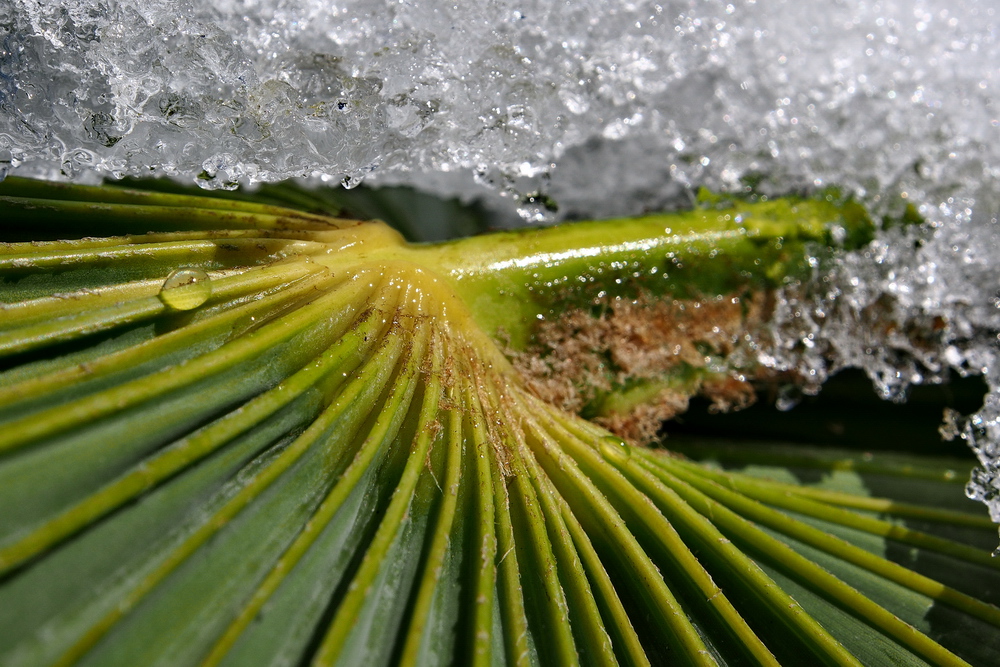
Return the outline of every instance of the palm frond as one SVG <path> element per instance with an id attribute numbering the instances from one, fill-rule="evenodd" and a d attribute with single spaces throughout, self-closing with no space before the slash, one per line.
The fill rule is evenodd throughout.
<path id="1" fill-rule="evenodd" d="M 662 246 L 628 237 L 643 224 L 662 230 L 663 220 L 504 236 L 442 246 L 408 246 L 388 227 L 236 200 L 8 180 L 1 200 L 9 242 L 0 247 L 0 659 L 6 665 L 701 664 L 988 665 L 1000 659 L 999 563 L 970 545 L 906 523 L 938 524 L 977 535 L 994 529 L 984 517 L 936 507 L 935 496 L 916 504 L 725 470 L 665 451 L 641 448 L 536 396 L 490 336 L 503 329 L 512 348 L 528 339 L 528 320 L 559 307 L 553 296 L 532 288 L 557 276 L 583 275 L 593 257 L 555 255 L 564 232 L 598 240 L 632 274 L 635 253 L 667 253 Z M 728 255 L 726 269 L 743 277 L 747 246 L 790 267 L 789 244 L 704 228 L 683 237 L 696 265 L 702 243 Z M 964 462 L 898 465 L 879 461 L 860 471 L 952 493 Z M 822 470 L 844 469 L 843 457 L 812 458 Z M 472 254 L 497 271 L 468 270 Z M 705 283 L 730 286 L 730 273 Z M 822 226 L 801 237 L 822 238 Z"/>

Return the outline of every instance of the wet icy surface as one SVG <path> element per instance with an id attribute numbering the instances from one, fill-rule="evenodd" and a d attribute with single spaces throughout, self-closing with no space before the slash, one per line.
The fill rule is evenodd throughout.
<path id="1" fill-rule="evenodd" d="M 994 100 L 1000 86 L 998 18 L 992 2 L 916 1 L 607 2 L 592 0 L 481 2 L 334 0 L 10 0 L 0 3 L 0 172 L 10 165 L 22 174 L 95 180 L 97 173 L 120 175 L 167 174 L 211 188 L 300 176 L 421 185 L 440 193 L 485 197 L 530 221 L 629 214 L 681 205 L 691 185 L 738 191 L 749 175 L 765 193 L 834 184 L 857 195 L 875 214 L 898 213 L 903 196 L 931 223 L 926 230 L 886 230 L 871 247 L 818 270 L 815 284 L 786 300 L 776 326 L 777 344 L 763 358 L 777 367 L 795 367 L 818 384 L 841 365 L 863 366 L 886 398 L 903 396 L 908 383 L 936 381 L 950 369 L 986 375 L 992 389 L 982 413 L 956 426 L 984 462 L 969 492 L 988 501 L 1000 493 L 1000 362 L 997 358 L 1000 188 L 1000 113 Z M 1000 521 L 1000 502 L 991 502 L 994 518 Z"/>

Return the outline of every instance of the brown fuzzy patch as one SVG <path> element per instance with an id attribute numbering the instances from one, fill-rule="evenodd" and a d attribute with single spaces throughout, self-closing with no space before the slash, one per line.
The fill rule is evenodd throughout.
<path id="1" fill-rule="evenodd" d="M 689 398 L 681 392 L 667 390 L 662 392 L 651 402 L 638 405 L 628 412 L 613 412 L 608 415 L 595 418 L 594 421 L 623 439 L 636 444 L 647 444 L 656 440 L 661 423 L 687 411 Z"/>
<path id="2" fill-rule="evenodd" d="M 636 300 L 609 299 L 598 303 L 593 311 L 578 309 L 569 311 L 557 319 L 540 322 L 531 349 L 511 356 L 513 363 L 535 395 L 567 411 L 579 413 L 598 398 L 637 380 L 661 380 L 683 376 L 692 378 L 686 386 L 661 390 L 652 400 L 646 401 L 623 414 L 616 412 L 598 415 L 595 420 L 616 434 L 638 444 L 654 441 L 663 421 L 686 411 L 690 396 L 700 394 L 713 402 L 713 408 L 721 411 L 748 407 L 756 398 L 746 374 L 756 371 L 755 341 L 770 309 L 769 296 L 732 294 L 721 298 L 683 300 L 643 297 Z M 709 366 L 724 366 L 725 372 L 712 372 Z"/>

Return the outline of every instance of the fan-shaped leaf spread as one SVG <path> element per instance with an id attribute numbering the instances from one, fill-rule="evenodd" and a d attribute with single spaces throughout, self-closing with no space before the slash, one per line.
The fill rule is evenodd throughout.
<path id="1" fill-rule="evenodd" d="M 8 179 L 0 191 L 6 242 L 0 249 L 0 659 L 2 665 L 716 664 L 992 664 L 1000 653 L 1000 610 L 980 599 L 998 584 L 997 563 L 972 547 L 900 524 L 893 516 L 980 531 L 992 528 L 985 518 L 729 472 L 636 446 L 543 400 L 501 352 L 532 353 L 534 325 L 573 308 L 605 313 L 609 301 L 748 299 L 801 272 L 806 243 L 826 243 L 828 222 L 864 230 L 858 211 L 823 199 L 778 202 L 480 237 L 436 246 L 410 246 L 384 224 L 343 220 L 248 202 L 107 188 L 61 186 Z M 633 380 L 609 379 L 604 396 L 612 406 L 633 403 L 668 388 L 685 396 L 701 390 L 716 371 L 687 364 L 662 368 L 637 394 Z M 885 557 L 888 540 L 961 575 L 949 585 Z M 961 492 L 929 463 L 938 488 Z"/>

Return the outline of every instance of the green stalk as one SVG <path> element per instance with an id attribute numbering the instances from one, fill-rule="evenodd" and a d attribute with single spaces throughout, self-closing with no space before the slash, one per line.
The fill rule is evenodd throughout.
<path id="1" fill-rule="evenodd" d="M 221 228 L 283 230 L 308 230 L 323 231 L 338 227 L 342 221 L 316 216 L 278 214 L 234 208 L 175 206 L 165 206 L 159 203 L 138 204 L 101 201 L 96 202 L 5 196 L 0 196 L 0 205 L 16 214 L 21 221 L 43 228 L 61 226 L 71 222 L 83 230 L 96 225 L 112 230 L 116 233 L 133 233 L 141 229 L 164 230 L 192 230 Z"/>
<path id="2" fill-rule="evenodd" d="M 589 524 L 588 531 L 605 535 L 607 539 L 617 543 L 626 565 L 639 585 L 651 588 L 655 594 L 650 601 L 672 632 L 672 640 L 694 664 L 716 664 L 708 650 L 669 589 L 658 587 L 663 581 L 648 569 L 652 564 L 627 522 L 630 517 L 620 517 L 619 511 L 594 482 L 599 481 L 610 486 L 612 491 L 626 496 L 625 502 L 634 501 L 636 507 L 622 507 L 652 528 L 653 536 L 662 546 L 689 579 L 723 616 L 730 627 L 742 636 L 749 651 L 755 652 L 761 663 L 766 664 L 769 653 L 745 626 L 745 622 L 731 609 L 725 597 L 676 534 L 673 528 L 644 497 L 636 497 L 618 475 L 599 459 L 585 458 L 586 467 L 564 450 L 568 444 L 571 454 L 581 453 L 570 438 L 559 438 L 559 446 L 532 420 L 529 424 L 539 446 L 534 453 L 561 493 L 571 504 L 578 516 Z"/>
<path id="3" fill-rule="evenodd" d="M 248 275 L 246 284 L 254 298 L 233 300 L 216 309 L 206 309 L 203 315 L 188 325 L 111 352 L 101 354 L 77 355 L 44 366 L 23 368 L 7 375 L 7 383 L 0 387 L 0 413 L 8 419 L 63 402 L 68 394 L 79 393 L 85 387 L 96 387 L 135 378 L 144 371 L 159 370 L 222 346 L 230 340 L 262 326 L 292 306 L 308 297 L 315 289 L 329 286 L 332 280 L 325 272 L 312 269 L 302 273 L 289 265 L 288 271 L 280 270 L 269 272 L 265 269 L 256 271 L 259 281 Z"/>
<path id="4" fill-rule="evenodd" d="M 814 501 L 799 494 L 790 494 L 783 489 L 774 487 L 768 482 L 745 477 L 741 478 L 711 471 L 679 461 L 673 465 L 684 465 L 688 469 L 746 496 L 770 505 L 884 537 L 976 564 L 988 568 L 1000 569 L 1000 563 L 990 555 L 967 545 L 938 537 L 889 522 Z"/>
<path id="5" fill-rule="evenodd" d="M 566 501 L 549 481 L 550 492 L 559 504 L 564 522 L 574 541 L 594 590 L 598 592 L 596 596 L 602 617 L 606 620 L 616 652 L 616 657 L 621 657 L 626 664 L 642 667 L 650 664 L 637 634 L 628 618 L 628 614 L 612 581 L 588 535 Z"/>
<path id="6" fill-rule="evenodd" d="M 665 471 L 652 466 L 647 460 L 640 459 L 640 465 L 668 485 L 705 516 L 711 516 L 714 522 L 731 537 L 750 544 L 761 557 L 792 573 L 804 583 L 819 590 L 869 623 L 893 637 L 922 657 L 937 665 L 967 665 L 967 663 L 898 618 L 783 544 L 759 531 L 749 522 L 719 503 L 715 502 Z"/>
<path id="7" fill-rule="evenodd" d="M 771 581 L 758 567 L 730 543 L 707 521 L 688 507 L 678 496 L 635 468 L 631 462 L 631 449 L 622 443 L 613 446 L 605 441 L 588 447 L 582 443 L 573 448 L 573 453 L 594 463 L 602 458 L 615 468 L 614 476 L 608 478 L 621 480 L 615 486 L 630 495 L 643 492 L 659 511 L 665 512 L 667 525 L 680 527 L 692 535 L 700 550 L 713 554 L 731 580 L 750 591 L 762 604 L 760 611 L 770 612 L 813 650 L 818 659 L 829 665 L 853 665 L 857 662 L 839 643 L 802 610 L 800 606 Z M 703 586 L 702 590 L 718 612 L 740 637 L 747 647 L 754 647 L 753 632 L 736 609 L 729 604 L 716 584 L 708 580 L 707 584 L 715 590 Z M 679 535 L 666 546 L 676 553 L 689 553 L 684 540 Z M 774 659 L 757 639 L 760 649 L 755 658 L 763 664 L 774 663 Z M 624 483 L 627 476 L 637 485 L 632 487 Z M 691 556 L 689 568 L 700 567 Z M 626 497 L 626 502 L 635 503 L 635 499 Z M 670 532 L 676 535 L 672 526 Z"/>
<path id="8" fill-rule="evenodd" d="M 777 493 L 809 499 L 835 506 L 885 514 L 900 517 L 994 531 L 996 527 L 986 516 L 907 503 L 885 498 L 877 498 L 812 487 L 789 484 L 769 479 L 764 482 L 759 478 L 737 473 L 716 471 L 699 465 L 699 471 L 704 475 L 732 488 L 737 489 L 744 485 L 761 485 Z"/>
<path id="9" fill-rule="evenodd" d="M 532 611 L 542 617 L 535 625 L 540 629 L 539 636 L 545 638 L 544 644 L 538 647 L 540 660 L 562 665 L 579 665 L 580 661 L 572 631 L 570 612 L 562 582 L 573 575 L 562 570 L 572 568 L 571 558 L 557 560 L 555 553 L 558 548 L 550 539 L 544 510 L 548 500 L 540 500 L 532 483 L 532 477 L 526 468 L 518 447 L 511 447 L 507 450 L 509 458 L 507 462 L 511 476 L 508 491 L 514 490 L 520 528 L 525 534 L 517 542 L 530 545 L 525 554 L 522 589 L 525 593 L 526 600 L 531 599 L 537 607 Z M 536 579 L 529 572 L 540 573 L 540 592 L 532 583 Z M 509 442 L 517 442 L 513 437 Z M 585 613 L 586 610 L 573 610 Z"/>
<path id="10" fill-rule="evenodd" d="M 80 424 L 93 421 L 168 392 L 175 391 L 206 377 L 236 366 L 260 354 L 263 350 L 290 339 L 294 335 L 316 324 L 319 314 L 332 312 L 337 316 L 354 311 L 359 285 L 350 285 L 345 292 L 332 292 L 291 314 L 280 322 L 265 327 L 199 358 L 196 362 L 169 368 L 150 377 L 144 377 L 94 395 L 67 406 L 59 406 L 11 423 L 0 434 L 0 453 L 22 447 Z"/>
<path id="11" fill-rule="evenodd" d="M 460 500 L 469 501 L 461 480 L 464 445 L 462 437 L 462 416 L 453 410 L 446 411 L 446 425 L 442 426 L 442 436 L 436 447 L 446 447 L 445 464 L 441 505 L 436 516 L 433 534 L 418 592 L 415 599 L 412 621 L 408 628 L 399 663 L 401 667 L 415 667 L 429 662 L 428 654 L 438 648 L 432 645 L 434 607 L 442 584 L 442 576 L 453 533 Z M 432 352 L 432 364 L 425 392 L 433 397 L 435 412 L 438 408 L 437 399 L 445 390 L 441 383 L 443 359 Z M 419 443 L 431 446 L 429 436 L 434 415 L 430 411 L 424 423 L 427 430 L 421 432 Z M 454 402 L 457 396 L 453 386 L 447 393 L 448 402 Z M 443 344 L 441 340 L 431 341 L 434 349 Z M 425 459 L 430 454 L 424 450 Z M 414 461 L 420 460 L 415 456 Z"/>
<path id="12" fill-rule="evenodd" d="M 150 489 L 186 467 L 207 456 L 228 442 L 267 419 L 302 395 L 334 370 L 352 371 L 373 343 L 377 329 L 369 316 L 323 354 L 319 361 L 301 370 L 279 386 L 255 398 L 238 413 L 232 413 L 185 438 L 161 450 L 145 461 L 46 522 L 12 544 L 0 547 L 0 573 L 7 571 L 77 531 L 110 511 Z"/>
<path id="13" fill-rule="evenodd" d="M 572 613 L 572 622 L 579 624 L 573 626 L 581 646 L 581 652 L 588 662 L 604 665 L 617 665 L 609 634 L 603 623 L 597 601 L 590 585 L 579 553 L 576 547 L 559 503 L 560 498 L 550 480 L 546 478 L 533 457 L 528 456 L 523 458 L 524 465 L 529 466 L 526 471 L 537 490 L 536 496 L 545 515 L 545 525 L 549 527 L 549 534 L 558 556 L 558 562 L 563 565 L 565 571 L 561 573 L 566 585 L 569 609 Z"/>
<path id="14" fill-rule="evenodd" d="M 926 480 L 960 486 L 965 484 L 973 466 L 972 462 L 949 458 L 908 455 L 904 452 L 866 452 L 829 448 L 807 450 L 791 445 L 779 445 L 759 444 L 751 448 L 728 441 L 711 438 L 700 439 L 696 445 L 687 439 L 678 438 L 671 441 L 671 450 L 698 459 L 714 459 L 735 463 L 748 463 L 793 468 L 820 469 L 830 471 L 845 471 Z"/>
<path id="15" fill-rule="evenodd" d="M 135 606 L 159 583 L 186 560 L 205 542 L 228 523 L 255 498 L 300 459 L 320 435 L 338 418 L 342 418 L 351 408 L 357 414 L 358 408 L 372 403 L 390 377 L 383 371 L 387 367 L 393 368 L 402 351 L 402 342 L 397 338 L 390 340 L 373 358 L 362 374 L 358 375 L 349 391 L 345 391 L 309 428 L 221 508 L 171 552 L 133 588 L 122 598 L 116 608 L 90 627 L 54 664 L 60 667 L 72 665 L 104 635 L 124 614 Z M 381 382 L 371 383 L 378 378 Z"/>
<path id="16" fill-rule="evenodd" d="M 491 464 L 492 480 L 496 495 L 498 572 L 501 616 L 502 620 L 506 662 L 517 667 L 525 667 L 538 663 L 537 650 L 533 643 L 521 585 L 520 563 L 516 547 L 516 537 L 512 518 L 510 492 L 502 471 L 503 464 L 495 459 Z"/>
<path id="17" fill-rule="evenodd" d="M 449 279 L 482 328 L 493 337 L 502 334 L 513 349 L 523 350 L 531 338 L 533 322 L 540 318 L 553 317 L 575 305 L 588 308 L 596 296 L 635 298 L 638 290 L 691 297 L 729 293 L 744 289 L 774 287 L 806 274 L 808 247 L 830 242 L 830 225 L 844 226 L 854 236 L 861 234 L 869 222 L 858 205 L 836 205 L 831 198 L 789 199 L 757 203 L 735 202 L 727 209 L 698 209 L 685 213 L 584 223 L 476 237 L 414 249 L 415 261 L 433 266 Z"/>
<path id="18" fill-rule="evenodd" d="M 52 183 L 11 176 L 0 182 L 0 195 L 11 195 L 21 198 L 46 199 L 75 202 L 109 203 L 187 209 L 194 208 L 286 218 L 293 218 L 315 222 L 324 226 L 329 224 L 329 217 L 315 215 L 292 209 L 236 199 L 224 199 L 201 196 L 118 188 L 113 188 L 65 183 Z"/>
<path id="19" fill-rule="evenodd" d="M 31 300 L 17 302 L 3 309 L 3 329 L 13 328 L 56 317 L 64 317 L 88 311 L 100 310 L 119 303 L 159 295 L 164 282 L 165 276 L 132 282 L 97 289 L 84 290 Z M 208 275 L 212 291 L 204 303 L 214 303 L 255 292 L 269 291 L 281 285 L 287 285 L 307 276 L 326 272 L 322 268 L 312 265 L 304 259 L 273 266 L 253 267 L 249 269 L 220 271 Z"/>
<path id="20" fill-rule="evenodd" d="M 6 331 L 0 331 L 0 357 L 11 355 L 37 348 L 86 336 L 122 326 L 144 321 L 172 311 L 170 306 L 158 296 L 161 290 L 157 289 L 154 294 L 132 299 L 123 298 L 119 293 L 116 303 L 101 308 L 86 307 L 93 304 L 81 304 L 78 312 L 70 314 L 64 310 L 59 312 L 60 317 L 54 319 L 50 318 Z M 260 284 L 257 274 L 249 272 L 210 279 L 211 295 L 206 298 L 205 305 L 210 306 L 235 299 L 252 291 L 260 291 L 268 286 Z M 52 311 L 52 303 L 42 303 L 42 308 L 22 309 L 32 319 L 41 319 L 47 311 Z M 285 267 L 276 276 L 290 282 L 297 277 L 296 267 Z M 277 284 L 272 277 L 270 285 Z"/>
<path id="21" fill-rule="evenodd" d="M 866 511 L 883 513 L 903 518 L 910 518 L 926 521 L 980 529 L 995 532 L 997 526 L 985 515 L 977 515 L 969 513 L 922 506 L 884 498 L 873 498 L 807 487 L 796 487 L 788 493 L 806 498 L 811 498 L 834 505 Z"/>
<path id="22" fill-rule="evenodd" d="M 227 646 L 250 621 L 280 582 L 286 569 L 291 569 L 330 520 L 362 477 L 370 472 L 371 465 L 390 444 L 400 429 L 417 386 L 419 370 L 427 340 L 427 331 L 422 334 L 407 352 L 403 368 L 381 410 L 375 425 L 332 491 L 324 500 L 310 522 L 269 575 L 254 597 L 217 645 L 216 659 L 220 659 Z M 430 444 L 426 427 L 437 406 L 437 395 L 433 392 L 426 392 L 420 412 L 420 424 L 425 427 L 418 439 L 416 452 L 411 453 L 400 484 L 358 571 L 314 659 L 316 665 L 331 665 L 339 649 L 343 646 L 367 599 L 373 583 L 407 510 Z M 206 664 L 213 664 L 212 655 Z"/>
<path id="23" fill-rule="evenodd" d="M 495 655 L 494 644 L 500 639 L 494 633 L 495 623 L 494 606 L 497 601 L 497 559 L 499 544 L 496 502 L 499 494 L 494 484 L 491 462 L 492 455 L 484 422 L 484 413 L 477 394 L 471 384 L 457 380 L 460 384 L 459 396 L 463 396 L 468 407 L 464 417 L 468 423 L 473 463 L 472 470 L 475 482 L 474 535 L 473 547 L 468 557 L 472 560 L 469 568 L 472 572 L 471 590 L 473 602 L 471 639 L 472 643 L 470 662 L 477 667 L 492 666 L 494 655 L 498 661 L 501 656 Z M 466 365 L 461 363 L 458 367 L 461 372 L 468 372 Z"/>
<path id="24" fill-rule="evenodd" d="M 718 484 L 671 462 L 662 459 L 655 461 L 660 467 L 673 473 L 703 493 L 739 511 L 741 515 L 809 544 L 931 598 L 951 605 L 1000 628 L 1000 609 L 972 597 L 862 549 L 786 515 L 724 488 Z"/>

